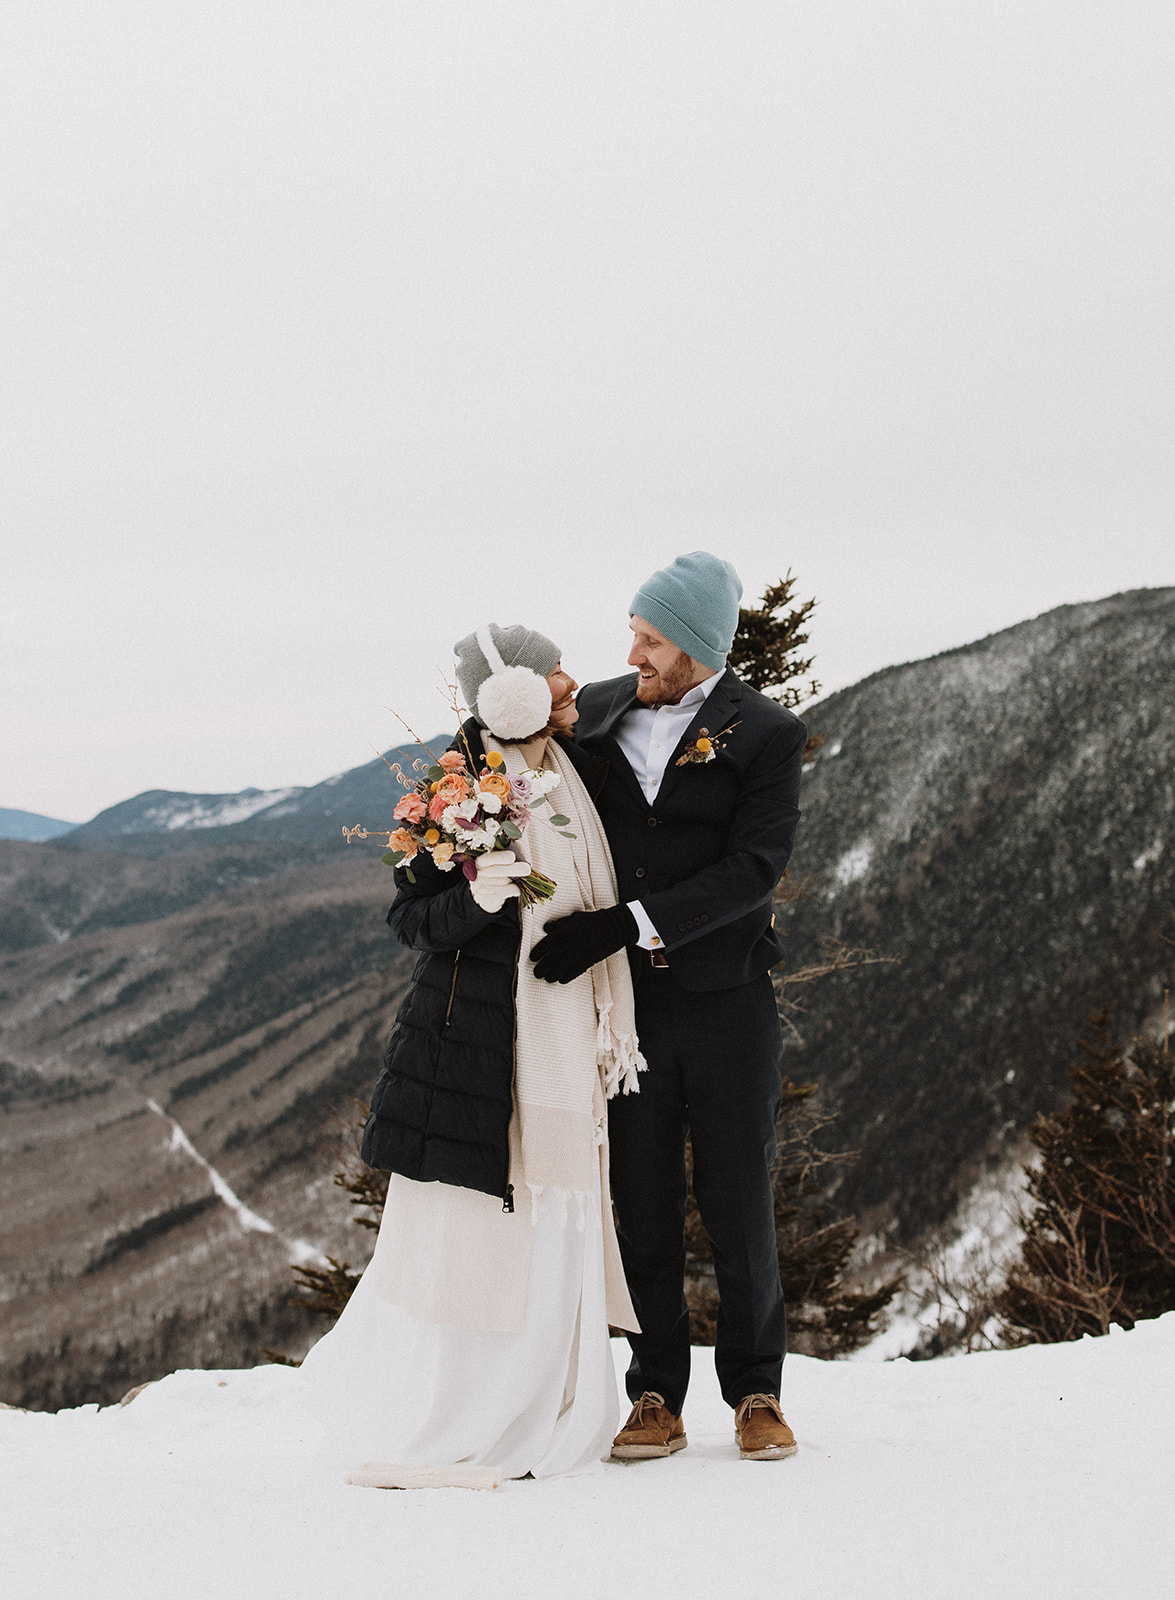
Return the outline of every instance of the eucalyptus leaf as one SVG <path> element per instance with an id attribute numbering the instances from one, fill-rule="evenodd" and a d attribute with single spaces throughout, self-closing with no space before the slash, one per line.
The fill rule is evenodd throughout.
<path id="1" fill-rule="evenodd" d="M 567 826 L 570 819 L 566 816 L 556 813 L 549 820 L 552 825 L 558 828 L 563 828 Z"/>
<path id="2" fill-rule="evenodd" d="M 426 776 L 429 782 L 439 781 L 445 777 L 445 769 L 438 765 L 435 765 L 428 768 Z"/>
<path id="3" fill-rule="evenodd" d="M 410 867 L 405 867 L 406 875 L 410 883 L 415 885 L 417 881 L 415 876 Z"/>
<path id="4" fill-rule="evenodd" d="M 398 865 L 403 856 L 403 852 L 387 852 L 381 856 L 382 863 L 394 867 Z"/>
<path id="5" fill-rule="evenodd" d="M 518 828 L 516 824 L 506 821 L 501 824 L 500 833 L 513 840 L 521 838 L 522 834 L 522 830 Z"/>
<path id="6" fill-rule="evenodd" d="M 574 833 L 559 829 L 560 835 L 568 839 L 574 840 L 578 837 Z"/>

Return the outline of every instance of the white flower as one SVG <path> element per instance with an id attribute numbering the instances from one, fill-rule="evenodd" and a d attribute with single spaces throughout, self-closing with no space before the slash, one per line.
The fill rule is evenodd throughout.
<path id="1" fill-rule="evenodd" d="M 531 769 L 525 774 L 531 784 L 533 795 L 545 795 L 558 786 L 561 781 L 560 775 L 556 772 L 548 769 L 540 770 Z"/>
<path id="2" fill-rule="evenodd" d="M 445 872 L 452 871 L 457 864 L 454 860 L 450 859 L 446 861 L 435 860 L 434 863 L 438 870 Z"/>
<path id="3" fill-rule="evenodd" d="M 472 853 L 478 853 L 490 850 L 494 847 L 497 835 L 500 830 L 498 823 L 492 819 L 487 819 L 483 827 L 467 835 L 465 848 Z"/>
<path id="4" fill-rule="evenodd" d="M 501 797 L 488 792 L 481 792 L 479 797 L 481 808 L 485 813 L 492 815 L 498 813 L 502 807 Z"/>
<path id="5" fill-rule="evenodd" d="M 475 796 L 467 799 L 452 807 L 447 808 L 444 814 L 446 818 L 451 812 L 454 817 L 470 820 L 476 818 L 481 802 L 481 797 Z"/>

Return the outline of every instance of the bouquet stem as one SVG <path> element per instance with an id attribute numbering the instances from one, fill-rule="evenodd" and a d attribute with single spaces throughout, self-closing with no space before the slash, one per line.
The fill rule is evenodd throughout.
<path id="1" fill-rule="evenodd" d="M 526 878 L 516 879 L 522 900 L 528 907 L 549 900 L 557 887 L 555 882 L 545 875 L 533 870 Z"/>

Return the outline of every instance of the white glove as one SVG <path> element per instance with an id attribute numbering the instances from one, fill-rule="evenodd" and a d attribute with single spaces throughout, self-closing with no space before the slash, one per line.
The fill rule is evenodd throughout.
<path id="1" fill-rule="evenodd" d="M 470 891 L 475 901 L 483 911 L 493 913 L 501 909 L 507 899 L 519 897 L 519 888 L 514 879 L 527 876 L 532 871 L 529 863 L 517 860 L 504 852 L 486 853 L 478 858 L 476 877 L 470 881 Z"/>

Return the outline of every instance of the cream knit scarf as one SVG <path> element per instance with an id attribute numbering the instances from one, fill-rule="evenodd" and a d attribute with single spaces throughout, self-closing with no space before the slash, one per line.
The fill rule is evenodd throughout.
<path id="1" fill-rule="evenodd" d="M 575 767 L 554 738 L 524 746 L 501 746 L 487 734 L 485 747 L 501 751 L 508 775 L 519 775 L 529 767 L 557 770 L 561 780 L 544 806 L 537 806 L 516 852 L 557 883 L 552 899 L 521 909 L 521 938 L 516 987 L 515 1108 L 511 1131 L 511 1180 L 518 1195 L 525 1183 L 535 1204 L 547 1193 L 564 1209 L 573 1197 L 580 1225 L 594 1199 L 600 1144 L 606 1140 L 606 1098 L 639 1090 L 637 1074 L 645 1069 L 636 1034 L 631 975 L 623 949 L 566 986 L 535 979 L 530 954 L 548 922 L 576 911 L 604 908 L 618 903 L 614 868 L 599 818 Z M 566 828 L 559 832 L 548 819 L 555 813 L 569 818 Z"/>

